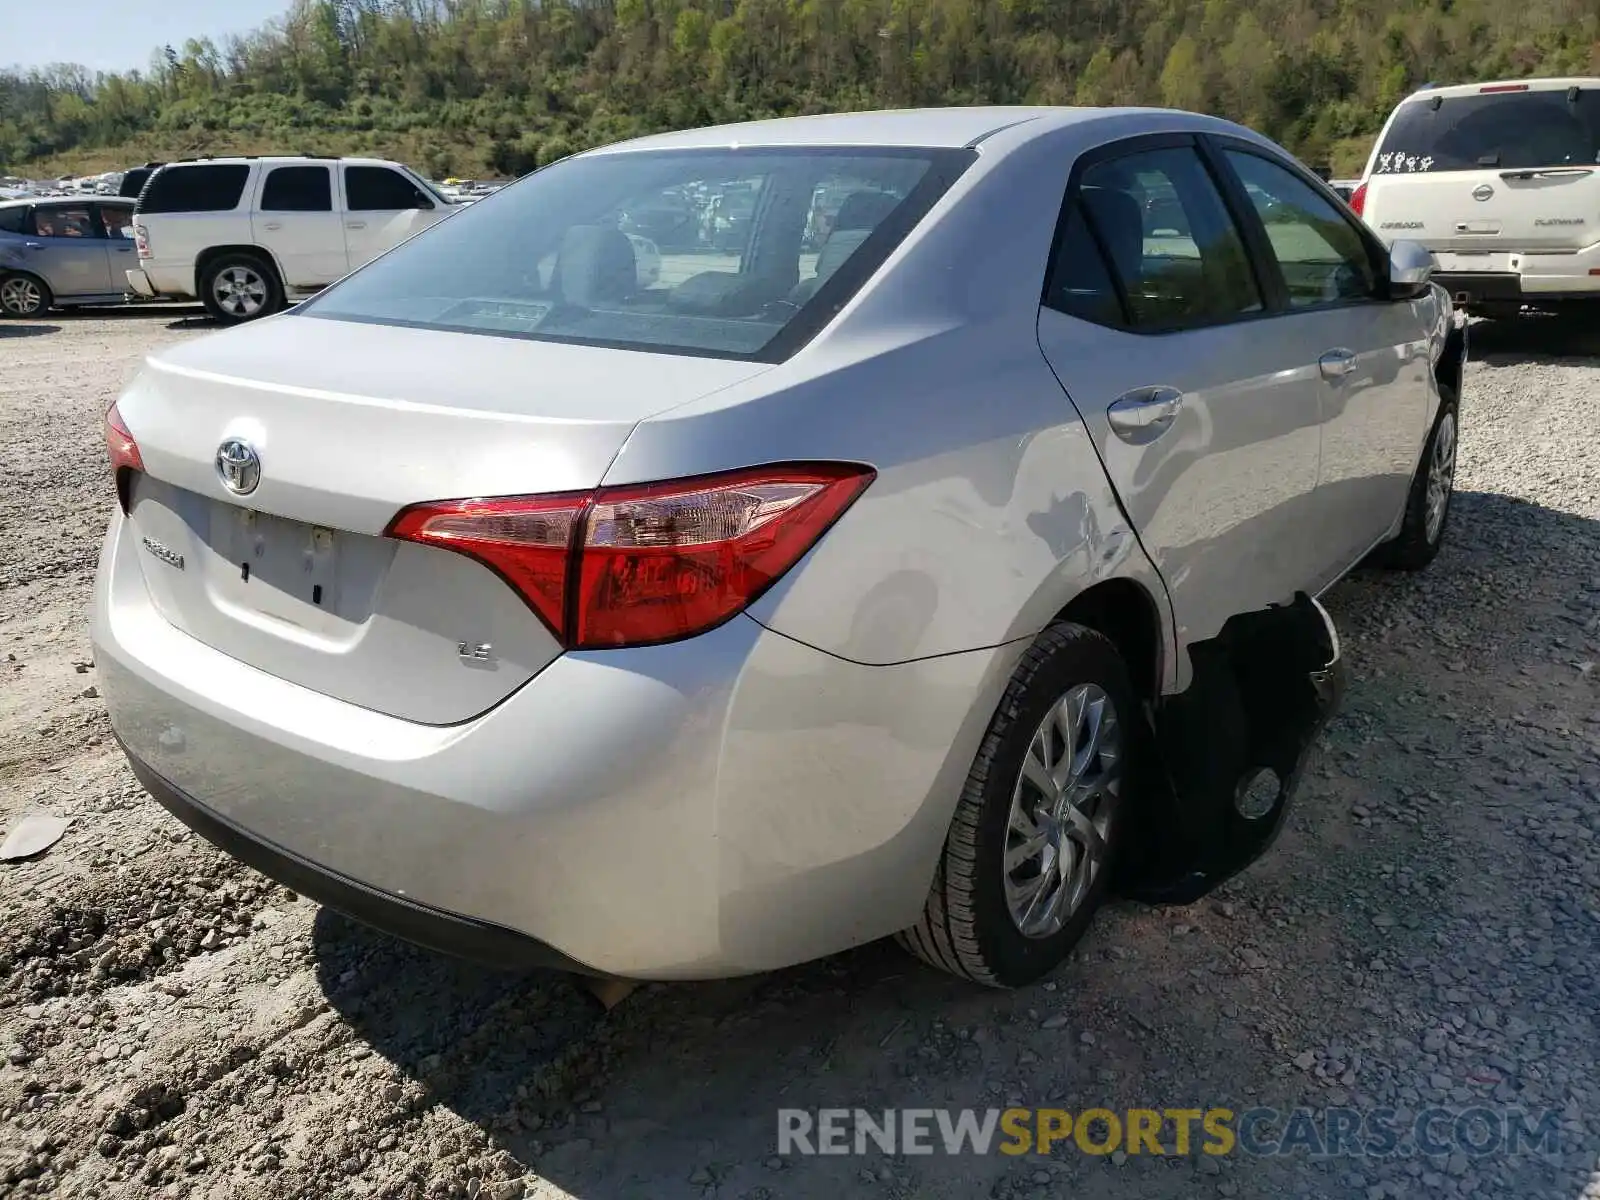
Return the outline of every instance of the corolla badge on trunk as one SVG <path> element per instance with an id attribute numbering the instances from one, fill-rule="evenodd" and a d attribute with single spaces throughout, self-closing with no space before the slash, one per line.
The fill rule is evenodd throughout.
<path id="1" fill-rule="evenodd" d="M 249 443 L 239 438 L 229 438 L 222 442 L 216 454 L 215 464 L 219 477 L 227 489 L 237 495 L 245 495 L 253 492 L 259 483 L 261 467 L 259 456 Z"/>
<path id="2" fill-rule="evenodd" d="M 159 560 L 179 570 L 183 570 L 185 566 L 185 560 L 183 556 L 160 542 L 148 536 L 143 536 L 140 540 L 147 551 Z"/>

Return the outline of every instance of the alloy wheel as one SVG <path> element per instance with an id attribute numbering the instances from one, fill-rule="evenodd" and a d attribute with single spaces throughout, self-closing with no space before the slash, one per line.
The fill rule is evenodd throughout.
<path id="1" fill-rule="evenodd" d="M 233 317 L 246 318 L 257 315 L 265 305 L 268 292 L 267 283 L 259 272 L 249 267 L 240 265 L 228 267 L 219 273 L 213 283 L 213 294 L 221 310 Z"/>
<path id="2" fill-rule="evenodd" d="M 1013 793 L 1003 857 L 1003 887 L 1012 921 L 1024 936 L 1043 939 L 1059 932 L 1080 908 L 1109 859 L 1111 828 L 1120 797 L 1123 772 L 1123 737 L 1119 716 L 1109 694 L 1095 683 L 1077 684 L 1051 706 L 1031 739 Z"/>
<path id="3" fill-rule="evenodd" d="M 43 307 L 43 293 L 35 281 L 26 277 L 16 276 L 0 282 L 0 307 L 13 315 L 22 317 L 36 315 Z"/>

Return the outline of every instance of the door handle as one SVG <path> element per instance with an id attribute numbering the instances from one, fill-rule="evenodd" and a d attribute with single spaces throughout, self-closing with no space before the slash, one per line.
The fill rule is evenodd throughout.
<path id="1" fill-rule="evenodd" d="M 1592 168 L 1573 167 L 1567 168 L 1533 169 L 1505 171 L 1500 172 L 1501 179 L 1509 181 L 1523 181 L 1540 178 L 1585 177 L 1593 173 Z"/>
<path id="2" fill-rule="evenodd" d="M 131 253 L 134 247 L 127 245 L 122 245 L 114 248 L 116 252 L 125 253 Z"/>
<path id="3" fill-rule="evenodd" d="M 1320 372 L 1325 379 L 1332 380 L 1341 379 L 1356 370 L 1358 363 L 1357 355 L 1352 351 L 1344 349 L 1335 349 L 1324 353 L 1318 360 Z"/>
<path id="4" fill-rule="evenodd" d="M 351 222 L 347 222 L 345 226 L 349 229 L 364 229 L 366 226 L 366 222 L 362 221 L 355 221 Z"/>
<path id="5" fill-rule="evenodd" d="M 46 248 L 44 244 L 34 241 L 28 241 L 24 243 L 25 248 L 30 249 L 37 250 Z"/>
<path id="6" fill-rule="evenodd" d="M 282 226 L 281 222 L 272 221 L 264 224 L 264 228 L 272 231 L 281 230 Z"/>
<path id="7" fill-rule="evenodd" d="M 1107 415 L 1112 430 L 1123 441 L 1137 445 L 1151 442 L 1163 434 L 1174 422 L 1182 405 L 1183 395 L 1178 389 L 1167 387 L 1146 387 L 1127 392 L 1109 405 Z"/>

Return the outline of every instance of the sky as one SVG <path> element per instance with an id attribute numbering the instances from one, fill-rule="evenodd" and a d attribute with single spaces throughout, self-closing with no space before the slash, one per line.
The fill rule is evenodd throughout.
<path id="1" fill-rule="evenodd" d="M 119 71 L 147 67 L 152 51 L 168 43 L 180 49 L 186 39 L 244 33 L 289 10 L 292 0 L 154 0 L 145 4 L 130 0 L 0 0 L 0 66 L 34 67 L 59 62 L 79 63 L 92 70 Z"/>

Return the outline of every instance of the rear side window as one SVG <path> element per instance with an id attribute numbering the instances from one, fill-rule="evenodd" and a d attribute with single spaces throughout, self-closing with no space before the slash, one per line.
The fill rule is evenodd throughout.
<path id="1" fill-rule="evenodd" d="M 34 209 L 33 232 L 36 236 L 50 238 L 73 238 L 94 239 L 99 236 L 89 205 L 40 205 Z"/>
<path id="2" fill-rule="evenodd" d="M 1102 249 L 1091 232 L 1085 217 L 1081 198 L 1074 198 L 1067 211 L 1050 277 L 1046 305 L 1062 312 L 1102 325 L 1119 325 L 1125 323 L 1126 315 Z"/>
<path id="3" fill-rule="evenodd" d="M 332 210 L 331 175 L 326 166 L 282 166 L 270 169 L 264 184 L 260 204 L 261 211 L 289 212 L 323 212 Z"/>
<path id="4" fill-rule="evenodd" d="M 1600 89 L 1577 89 L 1486 93 L 1456 97 L 1425 96 L 1402 103 L 1385 133 L 1373 169 L 1380 174 L 1593 165 L 1600 161 Z"/>
<path id="5" fill-rule="evenodd" d="M 414 209 L 431 209 L 433 205 L 416 184 L 399 173 L 388 168 L 369 166 L 350 166 L 345 168 L 345 182 L 348 208 L 352 211 L 388 211 Z"/>
<path id="6" fill-rule="evenodd" d="M 0 232 L 22 233 L 29 209 L 25 206 L 0 208 Z"/>
<path id="7" fill-rule="evenodd" d="M 139 201 L 139 213 L 165 213 L 229 211 L 237 208 L 250 172 L 246 164 L 196 164 L 169 166 L 161 169 L 152 177 Z"/>
<path id="8" fill-rule="evenodd" d="M 1075 201 L 1125 301 L 1128 325 L 1137 330 L 1151 332 L 1225 322 L 1263 309 L 1263 301 L 1238 230 L 1204 164 L 1192 147 L 1140 151 L 1093 165 L 1083 173 Z M 1089 257 L 1080 237 L 1075 270 L 1082 272 Z M 1099 285 L 1086 276 L 1081 291 L 1091 295 Z M 1064 233 L 1074 234 L 1070 219 Z M 1063 254 L 1070 252 L 1064 238 Z"/>

